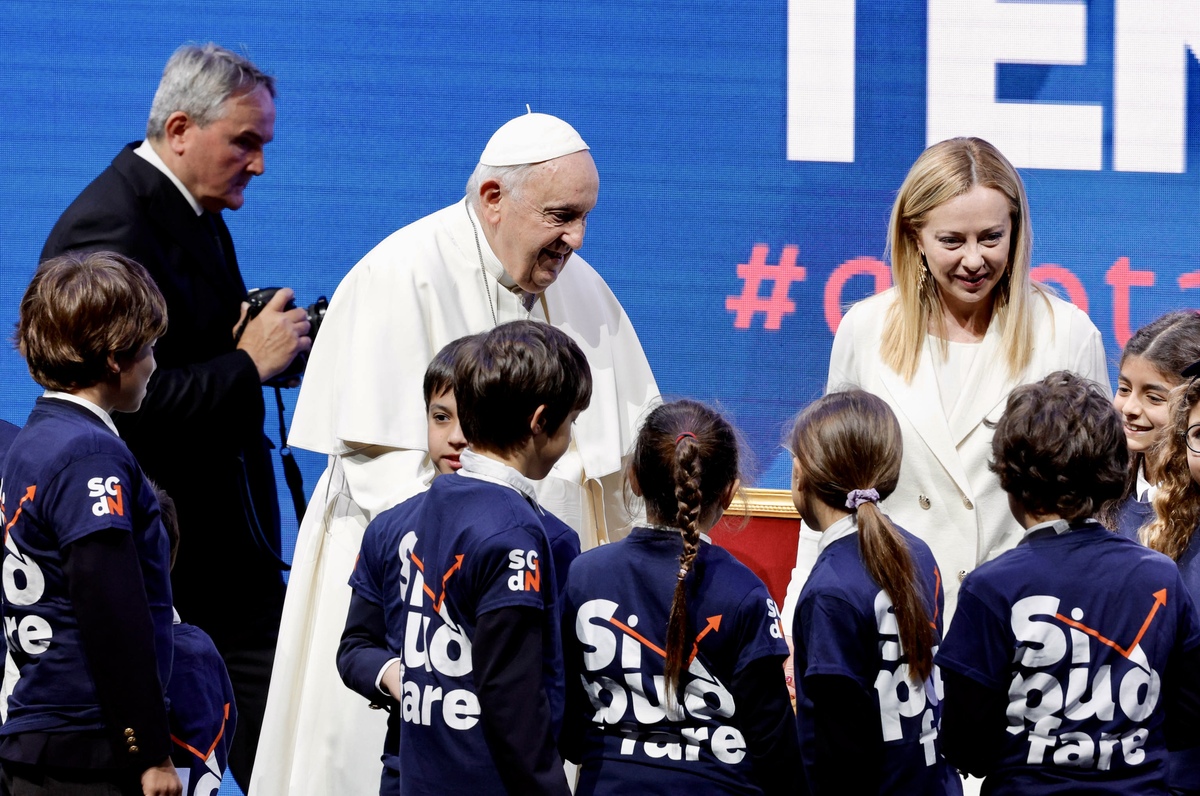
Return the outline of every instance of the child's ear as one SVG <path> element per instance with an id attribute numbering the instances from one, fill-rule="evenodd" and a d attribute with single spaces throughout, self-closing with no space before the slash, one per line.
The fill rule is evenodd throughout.
<path id="1" fill-rule="evenodd" d="M 107 356 L 106 368 L 110 375 L 118 375 L 121 373 L 122 369 L 121 363 L 117 359 L 115 354 L 109 353 Z"/>
<path id="2" fill-rule="evenodd" d="M 631 462 L 626 471 L 626 477 L 632 494 L 636 497 L 641 498 L 643 495 L 637 476 L 636 470 Z"/>
<path id="3" fill-rule="evenodd" d="M 530 418 L 530 430 L 532 435 L 536 436 L 543 433 L 546 428 L 546 422 L 545 417 L 547 406 L 543 404 L 538 406 Z"/>
<path id="4" fill-rule="evenodd" d="M 734 496 L 740 488 L 740 478 L 730 483 L 723 492 L 720 499 L 720 505 L 722 512 L 729 508 Z"/>

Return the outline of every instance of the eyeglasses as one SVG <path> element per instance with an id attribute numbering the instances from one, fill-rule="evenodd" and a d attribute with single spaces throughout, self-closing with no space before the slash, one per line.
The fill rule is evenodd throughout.
<path id="1" fill-rule="evenodd" d="M 1189 426 L 1184 434 L 1185 442 L 1188 449 L 1194 453 L 1200 454 L 1200 422 Z"/>

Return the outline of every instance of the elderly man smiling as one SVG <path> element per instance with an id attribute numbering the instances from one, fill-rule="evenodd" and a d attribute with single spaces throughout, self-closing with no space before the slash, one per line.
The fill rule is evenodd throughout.
<path id="1" fill-rule="evenodd" d="M 445 343 L 524 318 L 550 323 L 569 333 L 587 355 L 595 383 L 591 404 L 575 424 L 571 449 L 539 487 L 539 502 L 579 531 L 584 549 L 619 532 L 627 523 L 621 486 L 623 454 L 629 449 L 644 410 L 658 398 L 657 386 L 629 318 L 600 275 L 574 252 L 582 246 L 588 217 L 598 198 L 599 176 L 586 143 L 570 125 L 552 116 L 530 113 L 509 121 L 492 136 L 468 182 L 465 199 L 415 222 L 388 237 L 355 266 L 336 291 L 308 365 L 289 443 L 330 455 L 328 467 L 317 486 L 297 544 L 268 709 L 268 718 L 252 795 L 369 793 L 378 789 L 384 725 L 338 678 L 333 661 L 350 599 L 348 581 L 365 526 L 374 516 L 424 488 L 434 472 L 427 456 L 422 379 L 427 364 Z"/>

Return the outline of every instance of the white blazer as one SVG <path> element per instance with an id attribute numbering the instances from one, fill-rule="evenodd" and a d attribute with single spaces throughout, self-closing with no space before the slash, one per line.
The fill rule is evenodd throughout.
<path id="1" fill-rule="evenodd" d="M 1047 302 L 1033 296 L 1034 350 L 1027 368 L 1016 378 L 1009 378 L 999 334 L 993 323 L 961 384 L 972 393 L 958 402 L 950 418 L 944 412 L 932 359 L 941 355 L 935 340 L 927 339 L 916 374 L 910 384 L 881 361 L 879 352 L 889 310 L 896 297 L 894 288 L 855 304 L 846 314 L 837 331 L 832 349 L 827 392 L 857 387 L 883 398 L 893 408 L 902 429 L 904 450 L 898 488 L 881 506 L 893 521 L 928 542 L 938 562 L 945 591 L 946 621 L 953 615 L 959 584 L 973 568 L 1015 546 L 1023 531 L 1010 513 L 1006 494 L 988 468 L 993 432 L 983 420 L 996 421 L 1004 410 L 1008 394 L 1015 386 L 1036 381 L 1057 370 L 1068 370 L 1095 381 L 1111 396 L 1106 359 L 1100 334 L 1085 313 L 1066 301 L 1048 295 Z"/>

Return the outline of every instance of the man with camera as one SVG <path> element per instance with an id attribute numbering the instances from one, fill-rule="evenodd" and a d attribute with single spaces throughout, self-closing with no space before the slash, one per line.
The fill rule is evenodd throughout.
<path id="1" fill-rule="evenodd" d="M 263 149 L 274 134 L 274 80 L 238 54 L 210 44 L 180 47 L 166 65 L 150 111 L 146 142 L 128 145 L 65 211 L 51 232 L 40 257 L 44 260 L 70 250 L 112 250 L 133 258 L 148 269 L 167 300 L 169 324 L 155 351 L 158 366 L 139 412 L 115 417 L 120 433 L 145 470 L 177 503 L 181 533 L 180 551 L 172 576 L 175 604 L 182 618 L 207 630 L 224 658 L 234 687 L 239 716 L 229 768 L 243 788 L 248 785 L 264 709 L 284 595 L 280 546 L 279 510 L 269 441 L 264 434 L 263 383 L 283 372 L 311 343 L 305 309 L 289 308 L 293 291 L 281 288 L 249 320 L 245 316 L 246 289 L 221 210 L 241 208 L 246 184 L 263 171 Z M 236 343 L 233 330 L 245 322 Z"/>

